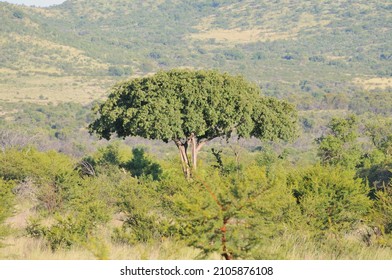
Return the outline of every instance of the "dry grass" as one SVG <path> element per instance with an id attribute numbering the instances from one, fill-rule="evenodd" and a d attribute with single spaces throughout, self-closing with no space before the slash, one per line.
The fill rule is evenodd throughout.
<path id="1" fill-rule="evenodd" d="M 107 240 L 103 239 L 98 241 L 93 241 L 88 245 L 84 247 L 74 247 L 70 250 L 57 250 L 54 254 L 50 249 L 41 239 L 35 239 L 23 236 L 8 238 L 5 242 L 7 246 L 0 249 L 0 259 L 25 260 L 92 260 L 97 259 L 128 260 L 192 260 L 197 258 L 199 251 L 188 247 L 183 244 L 168 240 L 151 244 L 140 244 L 133 246 L 114 244 Z M 387 260 L 392 259 L 392 249 L 389 247 L 385 247 L 374 245 L 368 246 L 357 240 L 348 238 L 340 241 L 332 240 L 328 240 L 323 244 L 318 243 L 308 237 L 288 234 L 281 238 L 273 240 L 268 244 L 264 244 L 259 251 L 263 253 L 261 258 L 283 259 L 290 260 Z M 220 259 L 219 254 L 214 254 L 208 259 Z"/>
<path id="2" fill-rule="evenodd" d="M 27 9 L 33 9 L 35 13 L 37 13 L 43 16 L 50 18 L 61 18 L 63 15 L 61 11 L 62 10 L 51 9 L 36 7 L 32 8 L 28 7 L 24 7 Z"/>
<path id="3" fill-rule="evenodd" d="M 367 78 L 369 79 L 363 78 L 356 78 L 354 79 L 354 83 L 360 86 L 366 90 L 383 89 L 392 88 L 392 78 L 382 77 L 375 77 L 373 78 Z"/>
<path id="4" fill-rule="evenodd" d="M 343 56 L 327 55 L 326 58 L 330 60 L 345 60 L 348 58 L 344 56 Z"/>
<path id="5" fill-rule="evenodd" d="M 194 34 L 191 35 L 191 38 L 194 39 L 205 40 L 214 39 L 219 42 L 238 43 L 247 43 L 261 41 L 272 41 L 276 40 L 292 38 L 294 36 L 288 32 L 273 32 L 272 30 L 258 29 L 256 28 L 252 29 L 242 30 L 238 28 L 233 29 L 214 29 Z"/>
<path id="6" fill-rule="evenodd" d="M 102 227 L 98 229 L 99 232 L 98 237 L 92 238 L 83 246 L 76 246 L 69 250 L 65 249 L 61 249 L 53 252 L 43 239 L 32 238 L 27 236 L 25 230 L 29 218 L 37 214 L 34 207 L 32 200 L 19 198 L 16 207 L 14 215 L 7 220 L 7 224 L 13 229 L 13 234 L 4 240 L 5 247 L 0 248 L 0 259 L 17 260 L 89 260 L 102 259 L 123 260 L 127 259 L 136 260 L 165 260 L 172 259 L 191 260 L 196 258 L 200 254 L 198 250 L 188 247 L 181 243 L 170 240 L 166 240 L 148 244 L 142 243 L 132 246 L 111 242 L 112 226 L 118 226 L 118 216 L 113 217 L 113 220 L 108 227 Z M 50 223 L 50 218 L 42 222 L 45 223 Z M 215 255 L 212 258 L 219 259 L 219 256 Z"/>
<path id="7" fill-rule="evenodd" d="M 287 254 L 287 259 L 306 260 L 383 260 L 392 258 L 392 252 L 391 248 L 374 245 L 368 246 L 359 240 L 354 240 L 347 238 L 339 241 L 335 240 L 329 240 L 324 244 L 319 244 L 314 241 L 304 238 L 303 240 L 297 241 L 297 243 Z"/>
<path id="8" fill-rule="evenodd" d="M 42 240 L 25 237 L 13 237 L 5 240 L 6 247 L 0 249 L 0 259 L 19 260 L 67 260 L 71 259 L 76 260 L 90 259 L 94 259 L 94 255 L 90 252 L 86 250 L 75 249 L 71 251 L 64 251 L 60 250 L 54 253 L 46 245 Z"/>
<path id="9" fill-rule="evenodd" d="M 113 244 L 106 241 L 101 241 L 99 247 L 95 244 L 84 247 L 74 247 L 69 250 L 63 249 L 52 252 L 42 239 L 36 239 L 22 236 L 9 238 L 4 241 L 8 245 L 0 250 L 0 259 L 23 260 L 92 260 L 101 259 L 124 260 L 128 259 L 133 260 L 167 260 L 172 259 L 187 260 L 191 260 L 196 258 L 198 254 L 197 250 L 170 241 L 154 244 L 141 244 L 133 246 Z"/>
<path id="10" fill-rule="evenodd" d="M 74 247 L 69 250 L 62 249 L 53 253 L 43 240 L 30 238 L 25 236 L 10 237 L 4 242 L 8 245 L 0 250 L 0 259 L 25 260 L 87 260 L 102 259 L 123 260 L 127 259 L 132 260 L 191 260 L 197 258 L 199 251 L 188 247 L 183 244 L 168 240 L 151 244 L 138 244 L 133 246 L 114 244 L 108 240 L 104 234 L 101 240 L 92 240 L 91 243 L 83 247 Z M 261 258 L 283 259 L 290 260 L 387 260 L 392 259 L 392 249 L 389 247 L 384 247 L 375 245 L 367 246 L 358 240 L 348 238 L 340 241 L 334 240 L 328 240 L 323 244 L 318 243 L 308 237 L 288 234 L 283 237 L 273 240 L 268 244 L 264 244 L 259 251 L 262 252 Z M 213 254 L 209 259 L 220 259 L 219 254 Z"/>
<path id="11" fill-rule="evenodd" d="M 72 47 L 59 44 L 34 36 L 30 35 L 22 35 L 15 33 L 8 33 L 5 39 L 4 37 L 0 43 L 1 45 L 8 44 L 12 43 L 13 44 L 19 43 L 28 46 L 24 51 L 25 52 L 19 54 L 20 57 L 27 58 L 31 56 L 30 53 L 36 49 L 40 50 L 44 49 L 48 51 L 52 51 L 52 54 L 46 58 L 52 61 L 70 62 L 75 63 L 82 66 L 98 68 L 107 68 L 107 64 L 102 63 L 95 60 L 85 55 L 83 51 L 77 49 Z M 23 66 L 23 71 L 26 72 L 36 70 L 35 68 L 31 69 L 30 68 L 35 66 L 27 59 L 22 59 L 24 60 L 18 61 L 17 65 Z M 40 58 L 45 60 L 45 57 Z"/>
<path id="12" fill-rule="evenodd" d="M 82 77 L 72 76 L 54 77 L 43 75 L 37 75 L 21 77 L 17 77 L 16 75 L 9 75 L 6 83 L 0 84 L 0 102 L 19 102 L 24 101 L 38 103 L 46 103 L 51 102 L 55 104 L 62 102 L 75 102 L 83 104 L 87 104 L 95 100 L 104 98 L 108 90 L 115 82 L 113 79 L 101 77 Z"/>
<path id="13" fill-rule="evenodd" d="M 326 25 L 331 22 L 328 20 L 319 20 L 315 18 L 315 16 L 309 13 L 304 13 L 299 17 L 298 21 L 294 21 L 289 24 L 281 22 L 286 16 L 290 14 L 290 8 L 286 7 L 282 7 L 279 11 L 265 11 L 262 15 L 256 14 L 258 9 L 254 7 L 247 7 L 242 4 L 233 4 L 219 9 L 225 11 L 226 9 L 242 15 L 238 21 L 232 20 L 227 28 L 213 28 L 214 23 L 217 19 L 216 16 L 209 16 L 202 19 L 196 27 L 200 32 L 190 35 L 191 39 L 205 40 L 214 39 L 219 42 L 232 43 L 245 43 L 271 41 L 289 39 L 295 39 L 302 30 Z M 242 26 L 240 19 L 245 17 L 249 19 L 249 28 L 240 28 L 237 26 Z M 257 24 L 258 27 L 252 27 L 252 22 L 256 20 L 261 20 L 262 24 Z"/>

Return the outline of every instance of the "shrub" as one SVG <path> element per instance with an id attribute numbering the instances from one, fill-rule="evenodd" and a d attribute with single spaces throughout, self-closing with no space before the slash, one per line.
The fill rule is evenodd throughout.
<path id="1" fill-rule="evenodd" d="M 239 259 L 259 257 L 267 257 L 260 252 L 260 248 L 272 238 L 279 236 L 285 227 L 290 227 L 298 213 L 295 201 L 285 183 L 284 176 L 276 176 L 271 181 L 267 176 L 265 168 L 250 164 L 242 168 L 229 172 L 226 167 L 222 173 L 217 169 L 204 171 L 197 174 L 193 181 L 183 184 L 173 195 L 165 198 L 169 200 L 167 204 L 176 220 L 177 234 L 191 246 L 201 249 L 203 258 L 214 252 L 219 252 L 224 259 Z M 170 180 L 162 183 L 169 185 Z"/>
<path id="2" fill-rule="evenodd" d="M 143 176 L 150 177 L 154 180 L 159 180 L 162 175 L 162 170 L 159 164 L 157 163 L 152 162 L 149 158 L 145 156 L 145 153 L 143 149 L 136 148 L 132 150 L 133 158 L 128 162 L 122 165 L 125 169 L 129 170 L 133 176 L 138 177 L 139 177 Z"/>
<path id="3" fill-rule="evenodd" d="M 303 218 L 309 228 L 317 235 L 323 235 L 329 232 L 337 235 L 345 233 L 354 229 L 355 225 L 361 221 L 365 221 L 372 205 L 372 203 L 368 197 L 369 189 L 360 179 L 355 179 L 355 172 L 339 167 L 316 165 L 289 175 L 288 184 L 293 190 L 293 193 L 301 210 Z"/>
<path id="4" fill-rule="evenodd" d="M 69 200 L 61 211 L 57 210 L 54 216 L 54 221 L 51 225 L 47 226 L 42 225 L 39 219 L 34 219 L 28 224 L 27 231 L 30 236 L 44 238 L 52 250 L 54 251 L 60 248 L 70 248 L 75 245 L 80 245 L 84 246 L 88 243 L 89 239 L 94 237 L 98 226 L 106 224 L 111 218 L 113 211 L 110 202 L 110 195 L 103 190 L 106 184 L 101 184 L 98 178 L 94 179 L 88 179 L 81 181 L 76 185 L 71 185 L 68 192 L 68 196 Z"/>
<path id="5" fill-rule="evenodd" d="M 346 118 L 333 118 L 328 124 L 329 131 L 327 135 L 316 139 L 318 146 L 318 153 L 323 164 L 334 165 L 339 165 L 353 169 L 360 163 L 360 158 L 361 156 L 359 147 L 357 142 L 358 134 L 358 125 L 356 116 L 352 115 Z"/>
<path id="6" fill-rule="evenodd" d="M 54 181 L 57 176 L 62 176 L 62 174 L 71 173 L 74 171 L 74 162 L 67 156 L 54 151 L 42 152 L 38 151 L 36 148 L 30 147 L 26 147 L 21 149 L 12 148 L 5 150 L 5 152 L 0 154 L 0 176 L 7 180 L 23 180 L 29 177 L 34 179 L 37 183 Z"/>
<path id="7" fill-rule="evenodd" d="M 376 198 L 374 210 L 374 219 L 375 225 L 381 229 L 382 233 L 392 235 L 392 181 L 389 186 L 385 186 L 385 188 L 376 192 Z"/>
<path id="8" fill-rule="evenodd" d="M 134 244 L 138 242 L 147 242 L 159 240 L 170 235 L 170 226 L 167 218 L 161 207 L 159 194 L 156 190 L 157 184 L 152 181 L 147 181 L 144 183 L 135 179 L 131 178 L 131 180 L 125 180 L 118 185 L 116 189 L 118 200 L 117 202 L 118 210 L 125 215 L 124 222 L 121 228 L 115 228 L 112 238 L 115 242 L 130 244 Z"/>
<path id="9" fill-rule="evenodd" d="M 6 236 L 10 232 L 9 228 L 4 225 L 5 220 L 12 215 L 13 208 L 14 202 L 13 203 L 14 196 L 12 193 L 12 188 L 14 187 L 14 183 L 11 181 L 6 181 L 1 178 L 0 179 L 0 241 Z M 0 242 L 0 246 L 0 248 L 2 244 Z"/>

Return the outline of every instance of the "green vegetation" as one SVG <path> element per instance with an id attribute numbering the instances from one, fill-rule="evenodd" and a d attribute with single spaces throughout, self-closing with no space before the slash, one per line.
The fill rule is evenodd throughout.
<path id="1" fill-rule="evenodd" d="M 322 102 L 324 96 L 333 93 L 353 94 L 354 90 L 372 90 L 379 89 L 389 91 L 392 86 L 390 65 L 391 57 L 391 6 L 384 1 L 362 0 L 351 3 L 342 0 L 319 3 L 287 0 L 273 2 L 248 0 L 240 1 L 162 1 L 79 1 L 66 1 L 61 5 L 44 9 L 26 7 L 0 3 L 0 44 L 2 51 L 0 59 L 0 83 L 8 85 L 14 94 L 24 86 L 28 88 L 27 93 L 37 90 L 37 84 L 29 78 L 36 77 L 47 82 L 38 87 L 45 88 L 53 79 L 59 84 L 65 76 L 81 82 L 78 88 L 83 97 L 90 91 L 89 97 L 101 97 L 110 84 L 122 77 L 132 75 L 143 75 L 161 70 L 183 67 L 218 69 L 234 74 L 241 74 L 261 86 L 266 94 L 289 98 L 295 93 L 299 104 L 310 96 L 317 97 L 317 103 Z M 72 88 L 64 88 L 74 81 L 68 81 L 58 89 L 64 93 L 59 97 L 66 98 Z M 1 99 L 7 99 L 9 90 L 4 89 L 0 94 Z M 44 95 L 52 101 L 53 90 Z M 93 81 L 97 83 L 97 88 L 92 86 Z"/>
<path id="2" fill-rule="evenodd" d="M 392 259 L 392 152 L 391 5 L 381 1 L 273 1 L 185 1 L 67 0 L 64 4 L 47 8 L 36 8 L 0 3 L 0 259 L 336 259 Z M 89 131 L 107 139 L 116 135 L 125 139 L 99 140 Z"/>
<path id="3" fill-rule="evenodd" d="M 197 109 L 215 112 L 217 119 L 230 108 L 229 103 L 211 108 L 199 101 L 198 106 L 178 101 L 198 100 L 195 93 L 202 92 L 199 81 L 204 81 L 203 85 L 211 85 L 210 81 L 222 79 L 230 85 L 229 80 L 241 87 L 220 87 L 216 92 L 227 93 L 227 101 L 234 97 L 256 100 L 260 97 L 257 88 L 238 77 L 206 71 L 173 70 L 148 77 L 117 84 L 106 102 L 95 107 L 101 110 L 95 121 L 90 114 L 90 109 L 77 104 L 31 105 L 8 104 L 9 111 L 2 120 L 0 166 L 2 211 L 0 220 L 4 245 L 3 252 L 18 241 L 40 242 L 42 248 L 47 248 L 51 257 L 75 250 L 87 251 L 91 258 L 106 259 L 120 256 L 120 251 L 145 246 L 151 250 L 163 250 L 166 243 L 191 253 L 186 258 L 261 259 L 314 258 L 321 259 L 389 258 L 392 254 L 391 205 L 391 120 L 382 113 L 376 115 L 371 113 L 330 117 L 302 114 L 302 135 L 292 143 L 270 141 L 281 138 L 289 139 L 295 131 L 295 117 L 288 115 L 281 117 L 286 108 L 292 108 L 286 103 L 263 97 L 260 101 L 261 109 L 254 103 L 246 108 L 252 121 L 249 130 L 242 129 L 240 125 L 217 134 L 211 133 L 216 139 L 209 141 L 199 153 L 198 169 L 192 170 L 192 178 L 184 178 L 174 147 L 157 141 L 126 137 L 122 142 L 96 142 L 87 134 L 88 123 L 104 128 L 100 135 L 109 136 L 120 128 L 121 136 L 127 136 L 121 116 L 138 116 L 128 114 L 132 104 L 145 104 L 136 108 L 139 114 L 149 117 L 132 122 L 134 131 L 144 127 L 143 133 L 132 135 L 150 138 L 165 128 L 181 131 L 184 138 L 195 130 L 198 135 L 208 134 L 208 125 L 202 125 L 209 115 L 199 119 L 190 117 L 192 112 L 197 116 Z M 184 122 L 177 126 L 156 125 L 171 119 L 164 116 L 158 105 L 174 110 L 178 107 L 168 105 L 168 101 L 179 105 L 178 113 Z M 287 126 L 278 127 L 274 121 L 275 114 L 279 115 L 276 120 L 287 120 Z M 264 140 L 237 138 L 247 136 L 246 131 Z M 109 118 L 109 126 L 102 126 L 103 116 Z M 5 258 L 19 258 L 22 256 L 3 253 Z M 32 133 L 40 137 L 38 142 L 32 141 Z M 194 83 L 180 84 L 183 77 Z M 150 117 L 155 126 L 145 126 Z M 18 206 L 12 217 L 12 204 Z M 168 90 L 171 86 L 176 89 L 180 86 L 182 91 Z M 312 143 L 305 144 L 308 137 L 313 137 Z M 182 258 L 171 253 L 167 258 Z M 18 125 L 11 124 L 17 117 Z M 237 110 L 228 110 L 236 116 Z M 68 132 L 60 137 L 59 131 Z M 25 221 L 18 221 L 23 214 Z"/>
<path id="4" fill-rule="evenodd" d="M 116 133 L 118 137 L 139 136 L 149 139 L 157 139 L 166 142 L 173 141 L 179 150 L 185 176 L 190 177 L 192 168 L 196 170 L 198 153 L 204 145 L 215 138 L 222 137 L 230 138 L 234 133 L 240 138 L 253 136 L 258 138 L 271 140 L 280 139 L 288 140 L 295 135 L 296 127 L 296 113 L 293 107 L 286 102 L 280 101 L 270 98 L 261 97 L 260 92 L 256 86 L 249 83 L 239 76 L 235 77 L 214 71 L 172 70 L 168 72 L 159 72 L 154 76 L 133 80 L 115 85 L 107 101 L 94 109 L 99 116 L 89 127 L 91 132 L 96 132 L 101 138 L 110 139 L 111 134 Z M 187 147 L 192 146 L 191 160 L 188 159 Z"/>
<path id="5" fill-rule="evenodd" d="M 329 134 L 321 137 L 317 140 L 319 145 L 318 150 L 322 163 L 333 165 L 342 165 L 348 169 L 352 169 L 359 164 L 360 156 L 360 151 L 358 146 L 354 142 L 358 136 L 357 133 L 356 121 L 355 116 L 351 116 L 345 119 L 333 118 L 327 126 L 330 130 Z"/>
<path id="6" fill-rule="evenodd" d="M 355 171 L 342 166 L 322 166 L 316 163 L 308 166 L 298 167 L 280 156 L 266 162 L 265 158 L 272 159 L 270 151 L 250 151 L 233 149 L 228 146 L 219 152 L 215 151 L 216 157 L 206 151 L 202 153 L 203 163 L 190 181 L 184 178 L 177 162 L 169 159 L 155 159 L 138 149 L 133 151 L 128 147 L 117 143 L 102 147 L 95 153 L 78 161 L 71 157 L 51 151 L 40 152 L 33 148 L 7 149 L 1 154 L 0 160 L 3 164 L 1 171 L 3 190 L 8 190 L 7 201 L 12 201 L 11 188 L 19 200 L 23 199 L 34 205 L 27 225 L 19 229 L 20 238 L 38 238 L 55 253 L 59 251 L 81 248 L 90 252 L 97 258 L 110 258 L 115 252 L 109 249 L 118 246 L 135 246 L 171 242 L 199 249 L 192 258 L 209 258 L 220 255 L 226 259 L 284 259 L 307 254 L 289 251 L 293 244 L 319 252 L 314 258 L 359 258 L 355 253 L 359 250 L 372 252 L 376 250 L 386 252 L 391 249 L 390 186 L 376 189 L 374 198 L 370 195 L 373 188 L 357 176 Z M 162 170 L 156 177 L 151 170 Z M 330 245 L 339 251 L 330 252 Z M 130 162 L 140 162 L 145 164 L 134 165 Z M 362 255 L 364 259 L 375 255 Z"/>
<path id="7" fill-rule="evenodd" d="M 0 248 L 1 248 L 3 244 L 1 242 L 4 238 L 6 235 L 10 233 L 9 229 L 4 225 L 5 220 L 10 216 L 11 216 L 14 204 L 14 197 L 11 191 L 14 186 L 13 182 L 11 181 L 6 181 L 2 179 L 0 179 Z"/>

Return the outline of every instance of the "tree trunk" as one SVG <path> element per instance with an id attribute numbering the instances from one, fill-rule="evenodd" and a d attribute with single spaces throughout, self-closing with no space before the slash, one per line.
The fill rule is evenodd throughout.
<path id="1" fill-rule="evenodd" d="M 195 172 L 197 168 L 197 151 L 198 153 L 197 146 L 197 141 L 196 136 L 192 132 L 190 139 L 192 146 L 192 152 L 191 156 L 193 169 Z"/>
<path id="2" fill-rule="evenodd" d="M 220 230 L 221 230 L 222 235 L 221 239 L 222 245 L 222 254 L 221 254 L 225 259 L 226 260 L 233 260 L 233 254 L 227 250 L 227 246 L 226 245 L 227 241 L 226 236 L 226 226 L 228 222 L 228 220 L 229 219 L 225 218 L 223 220 L 223 225 Z"/>
<path id="3" fill-rule="evenodd" d="M 198 141 L 196 136 L 195 136 L 193 132 L 188 138 L 186 141 L 182 142 L 181 140 L 177 139 L 173 139 L 179 151 L 182 164 L 182 167 L 185 177 L 189 179 L 192 175 L 192 171 L 196 171 L 197 167 L 197 157 L 198 153 L 207 141 L 207 140 L 203 139 L 202 141 Z M 191 147 L 191 160 L 189 160 L 187 151 L 190 143 Z"/>
<path id="4" fill-rule="evenodd" d="M 179 151 L 182 165 L 183 172 L 185 177 L 188 179 L 190 178 L 191 174 L 190 166 L 187 153 L 188 143 L 188 142 L 183 143 L 179 140 L 174 140 L 175 143 Z"/>
<path id="5" fill-rule="evenodd" d="M 192 146 L 192 153 L 191 157 L 193 170 L 195 170 L 196 172 L 197 166 L 197 157 L 198 153 L 207 141 L 207 140 L 204 139 L 200 141 L 199 142 L 194 133 L 193 132 L 189 138 Z"/>

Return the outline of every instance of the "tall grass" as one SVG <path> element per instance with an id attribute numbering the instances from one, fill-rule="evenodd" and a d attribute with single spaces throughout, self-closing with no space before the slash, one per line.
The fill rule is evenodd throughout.
<path id="1" fill-rule="evenodd" d="M 52 252 L 42 239 L 35 239 L 27 237 L 14 237 L 6 239 L 6 247 L 0 249 L 0 259 L 15 260 L 91 260 L 102 259 L 123 260 L 127 259 L 134 260 L 155 260 L 172 259 L 191 260 L 196 258 L 198 254 L 197 250 L 169 241 L 153 244 L 139 244 L 135 246 L 120 245 L 109 243 L 103 244 L 94 248 L 90 247 L 74 247 L 70 250 L 62 249 Z"/>
<path id="2" fill-rule="evenodd" d="M 36 239 L 24 236 L 14 236 L 5 240 L 6 246 L 0 249 L 0 259 L 17 260 L 89 260 L 102 259 L 123 260 L 127 259 L 132 260 L 192 260 L 198 258 L 199 251 L 189 247 L 182 243 L 171 240 L 168 240 L 147 244 L 142 243 L 132 246 L 121 244 L 115 244 L 106 239 L 96 240 L 87 246 L 81 247 L 76 246 L 69 250 L 62 249 L 52 252 L 49 246 L 41 239 Z M 322 242 L 318 242 L 307 236 L 300 236 L 287 233 L 280 237 L 272 240 L 268 244 L 264 244 L 259 248 L 260 254 L 255 258 L 260 259 L 310 260 L 388 260 L 392 259 L 392 248 L 374 244 L 369 246 L 358 240 L 348 238 L 341 240 L 330 238 Z M 209 259 L 220 259 L 219 253 L 209 256 Z"/>

